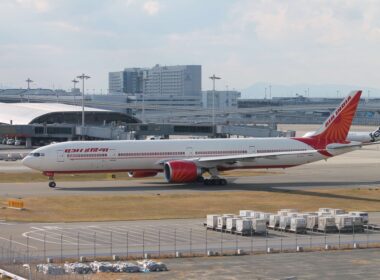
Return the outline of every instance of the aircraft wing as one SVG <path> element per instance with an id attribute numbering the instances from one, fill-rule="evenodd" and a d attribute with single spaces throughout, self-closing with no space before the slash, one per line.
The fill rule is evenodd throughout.
<path id="1" fill-rule="evenodd" d="M 211 165 L 213 166 L 226 163 L 234 163 L 240 161 L 248 161 L 260 158 L 264 158 L 276 160 L 284 156 L 293 155 L 309 155 L 319 152 L 316 150 L 307 150 L 303 151 L 296 151 L 282 152 L 260 153 L 254 153 L 237 155 L 225 156 L 201 157 L 188 158 L 183 160 L 195 162 L 199 166 L 209 167 Z M 177 159 L 166 159 L 160 161 L 156 163 L 162 165 L 166 162 L 173 160 L 179 160 Z"/>
<path id="2" fill-rule="evenodd" d="M 262 158 L 277 160 L 284 156 L 293 155 L 309 155 L 319 152 L 316 150 L 307 150 L 303 151 L 296 151 L 282 152 L 260 153 L 242 154 L 240 155 L 222 156 L 205 157 L 189 159 L 201 166 L 204 164 L 208 164 L 212 163 L 215 164 L 232 163 L 240 161 L 250 161 L 255 159 Z"/>

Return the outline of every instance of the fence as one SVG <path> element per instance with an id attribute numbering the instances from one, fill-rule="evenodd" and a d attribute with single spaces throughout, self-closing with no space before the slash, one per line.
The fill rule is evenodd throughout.
<path id="1" fill-rule="evenodd" d="M 299 250 L 309 251 L 326 249 L 363 248 L 377 247 L 380 243 L 380 231 L 366 230 L 362 233 L 337 233 L 331 234 L 312 232 L 304 235 L 287 233 L 278 231 L 271 231 L 263 236 L 251 235 L 245 236 L 223 232 L 212 231 L 202 227 L 191 228 L 155 229 L 137 228 L 131 231 L 118 228 L 85 230 L 60 229 L 59 234 L 57 230 L 31 232 L 20 239 L 14 240 L 11 235 L 0 242 L 0 267 L 11 269 L 11 272 L 27 274 L 26 270 L 22 268 L 22 264 L 28 264 L 45 263 L 47 258 L 52 258 L 57 264 L 66 261 L 79 261 L 82 256 L 89 260 L 110 259 L 118 255 L 121 259 L 142 258 L 147 257 L 160 258 L 180 256 L 201 256 L 213 254 L 223 255 L 234 254 L 242 250 L 246 253 L 264 253 L 269 251 L 278 252 L 293 252 Z M 39 277 L 34 270 L 32 265 L 33 273 Z"/>

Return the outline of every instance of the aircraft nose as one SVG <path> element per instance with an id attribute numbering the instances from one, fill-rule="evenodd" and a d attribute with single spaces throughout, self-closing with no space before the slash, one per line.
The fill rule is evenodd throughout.
<path id="1" fill-rule="evenodd" d="M 29 155 L 25 157 L 22 161 L 22 163 L 23 165 L 33 169 L 36 169 L 37 165 L 38 167 L 38 162 L 37 164 L 36 159 Z"/>

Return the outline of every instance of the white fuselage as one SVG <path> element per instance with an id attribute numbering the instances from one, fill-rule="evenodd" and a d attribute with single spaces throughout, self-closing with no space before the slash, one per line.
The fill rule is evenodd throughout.
<path id="1" fill-rule="evenodd" d="M 183 160 L 197 158 L 260 153 L 299 151 L 314 150 L 314 148 L 298 140 L 290 138 L 246 138 L 242 139 L 217 139 L 187 140 L 134 140 L 112 141 L 67 142 L 50 145 L 36 149 L 33 153 L 40 153 L 39 157 L 30 155 L 25 158 L 23 163 L 31 168 L 46 172 L 62 173 L 93 172 L 137 171 L 142 170 L 159 172 L 163 170 L 163 162 L 171 160 Z M 317 152 L 308 154 L 288 155 L 280 158 L 260 158 L 224 163 L 216 168 L 220 169 L 259 168 L 285 168 L 304 164 L 328 158 L 328 156 Z M 342 149 L 337 151 L 328 151 L 332 155 L 343 154 L 354 149 Z"/>

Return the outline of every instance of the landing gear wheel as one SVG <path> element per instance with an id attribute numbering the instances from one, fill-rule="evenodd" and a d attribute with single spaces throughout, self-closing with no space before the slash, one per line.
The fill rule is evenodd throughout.
<path id="1" fill-rule="evenodd" d="M 49 187 L 51 188 L 55 188 L 56 187 L 56 183 L 53 181 L 51 182 L 49 182 Z"/>
<path id="2" fill-rule="evenodd" d="M 213 178 L 209 179 L 205 179 L 204 182 L 205 185 L 225 185 L 227 184 L 227 180 L 222 178 Z"/>
<path id="3" fill-rule="evenodd" d="M 203 176 L 199 176 L 196 181 L 196 182 L 203 183 L 205 182 L 205 180 Z"/>

